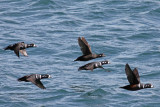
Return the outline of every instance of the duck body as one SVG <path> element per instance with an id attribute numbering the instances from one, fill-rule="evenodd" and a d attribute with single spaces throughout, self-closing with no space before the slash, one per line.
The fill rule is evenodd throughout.
<path id="1" fill-rule="evenodd" d="M 99 55 L 95 54 L 90 54 L 86 55 L 83 55 L 77 58 L 75 61 L 88 61 L 96 58 L 103 57 L 105 55 L 103 54 L 97 54 Z"/>
<path id="2" fill-rule="evenodd" d="M 144 84 L 140 83 L 138 84 L 130 85 L 128 85 L 124 86 L 119 88 L 121 88 L 132 91 L 135 91 L 146 88 L 153 88 L 153 85 L 149 84 Z"/>
<path id="3" fill-rule="evenodd" d="M 32 75 L 27 75 L 20 78 L 17 80 L 20 81 L 31 82 L 40 88 L 45 89 L 46 89 L 43 85 L 40 80 L 46 78 L 50 78 L 51 76 L 47 74 L 41 74 L 43 75 L 37 74 L 30 74 Z"/>
<path id="4" fill-rule="evenodd" d="M 84 37 L 80 38 L 79 36 L 78 41 L 79 45 L 83 54 L 83 55 L 79 57 L 75 60 L 73 61 L 86 61 L 101 57 L 102 57 L 106 56 L 102 53 L 103 54 L 94 54 L 92 53 L 90 45 L 88 43 Z"/>
<path id="5" fill-rule="evenodd" d="M 109 64 L 109 61 L 103 61 L 99 62 L 92 62 L 87 64 L 80 67 L 79 68 L 78 70 L 80 71 L 81 70 L 89 70 L 93 71 L 93 69 L 100 68 L 105 69 L 101 66 L 105 64 Z"/>
<path id="6" fill-rule="evenodd" d="M 22 55 L 27 56 L 28 56 L 28 55 L 26 51 L 26 48 L 35 47 L 37 46 L 34 44 L 26 44 L 23 42 L 18 42 L 20 43 L 16 43 L 8 46 L 3 49 L 6 50 L 13 50 L 15 54 L 19 57 L 20 57 L 19 55 L 19 51 Z"/>
<path id="7" fill-rule="evenodd" d="M 124 86 L 119 88 L 121 88 L 132 91 L 136 91 L 142 89 L 148 88 L 152 88 L 155 87 L 151 84 L 150 83 L 144 84 L 140 82 L 140 78 L 137 68 L 136 68 L 132 71 L 129 65 L 127 64 L 126 63 L 125 70 L 127 76 L 128 82 L 131 84 L 129 85 Z"/>

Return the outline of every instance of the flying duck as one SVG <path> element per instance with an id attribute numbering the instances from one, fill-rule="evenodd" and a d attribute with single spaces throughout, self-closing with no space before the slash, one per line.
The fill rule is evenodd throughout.
<path id="1" fill-rule="evenodd" d="M 80 67 L 79 67 L 78 71 L 83 70 L 89 70 L 93 71 L 93 69 L 100 68 L 104 69 L 102 66 L 102 65 L 107 64 L 111 63 L 110 62 L 106 60 L 107 61 L 96 62 L 92 62 L 87 64 Z"/>
<path id="2" fill-rule="evenodd" d="M 19 55 L 19 51 L 22 55 L 27 56 L 28 56 L 26 50 L 26 48 L 35 47 L 37 46 L 34 44 L 26 44 L 23 42 L 18 42 L 20 43 L 16 43 L 8 46 L 3 49 L 6 50 L 13 50 L 15 54 L 19 57 L 20 57 Z"/>
<path id="3" fill-rule="evenodd" d="M 119 88 L 121 88 L 126 89 L 132 91 L 134 91 L 146 88 L 151 88 L 155 87 L 151 84 L 150 83 L 146 84 L 142 84 L 140 81 L 140 79 L 138 71 L 136 68 L 132 71 L 129 65 L 130 64 L 126 64 L 125 69 L 125 73 L 126 71 L 127 78 L 130 84 L 131 85 L 127 85 Z"/>
<path id="4" fill-rule="evenodd" d="M 79 38 L 81 37 L 79 37 L 78 40 L 79 45 L 83 54 L 83 55 L 79 57 L 75 60 L 73 61 L 86 61 L 97 58 L 102 57 L 106 56 L 102 53 L 103 54 L 94 54 L 92 53 L 90 45 L 88 43 L 84 37 Z"/>
<path id="5" fill-rule="evenodd" d="M 42 89 L 46 89 L 43 85 L 40 80 L 46 78 L 51 78 L 51 76 L 47 74 L 39 75 L 41 74 L 30 74 L 32 75 L 27 75 L 18 79 L 18 81 L 20 81 L 31 82 L 37 86 Z"/>

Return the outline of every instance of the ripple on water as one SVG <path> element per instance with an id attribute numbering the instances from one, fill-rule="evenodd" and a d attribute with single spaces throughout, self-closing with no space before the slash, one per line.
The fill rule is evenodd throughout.
<path id="1" fill-rule="evenodd" d="M 106 95 L 108 93 L 102 89 L 97 89 L 86 93 L 80 96 L 83 97 L 88 97 L 89 99 L 89 97 L 94 99 L 94 98 L 98 97 L 102 97 Z"/>

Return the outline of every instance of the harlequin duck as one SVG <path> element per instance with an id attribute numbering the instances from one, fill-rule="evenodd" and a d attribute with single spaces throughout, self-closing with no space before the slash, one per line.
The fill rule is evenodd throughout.
<path id="1" fill-rule="evenodd" d="M 51 76 L 47 74 L 39 75 L 41 74 L 30 74 L 32 75 L 27 75 L 18 79 L 18 81 L 32 82 L 34 84 L 40 88 L 45 89 L 46 89 L 43 85 L 40 80 L 46 78 L 51 78 Z"/>
<path id="2" fill-rule="evenodd" d="M 153 88 L 154 86 L 153 85 L 149 83 L 150 84 L 144 84 L 140 83 L 140 79 L 138 71 L 136 68 L 132 71 L 129 65 L 127 63 L 125 67 L 125 73 L 126 71 L 127 78 L 130 84 L 131 85 L 127 85 L 123 87 L 119 87 L 122 88 L 129 90 L 134 91 L 146 88 Z"/>
<path id="3" fill-rule="evenodd" d="M 16 43 L 12 45 L 10 45 L 4 48 L 4 50 L 13 50 L 15 54 L 19 57 L 20 57 L 19 55 L 19 51 L 22 55 L 27 56 L 28 56 L 26 50 L 26 48 L 32 47 L 36 47 L 36 45 L 34 44 L 26 44 L 23 42 L 18 42 L 20 43 Z"/>
<path id="4" fill-rule="evenodd" d="M 90 45 L 88 43 L 84 37 L 80 38 L 79 36 L 78 41 L 79 45 L 83 54 L 83 55 L 79 57 L 75 60 L 73 61 L 86 61 L 97 58 L 106 56 L 102 53 L 103 54 L 94 54 L 92 53 Z"/>
<path id="5" fill-rule="evenodd" d="M 100 68 L 104 69 L 102 66 L 102 65 L 111 63 L 108 61 L 102 61 L 100 62 L 92 62 L 80 67 L 79 67 L 78 71 L 81 70 L 89 70 L 93 71 L 93 69 Z"/>

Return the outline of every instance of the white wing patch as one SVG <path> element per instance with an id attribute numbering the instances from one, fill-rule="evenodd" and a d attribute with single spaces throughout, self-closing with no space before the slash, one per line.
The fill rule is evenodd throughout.
<path id="1" fill-rule="evenodd" d="M 28 56 L 28 55 L 25 49 L 21 50 L 19 50 L 22 55 L 27 56 Z"/>

